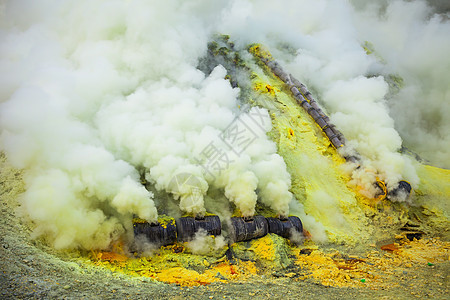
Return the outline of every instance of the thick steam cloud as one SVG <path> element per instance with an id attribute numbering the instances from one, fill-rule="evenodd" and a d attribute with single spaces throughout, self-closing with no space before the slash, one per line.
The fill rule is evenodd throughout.
<path id="1" fill-rule="evenodd" d="M 284 1 L 273 7 L 268 1 L 256 5 L 236 3 L 232 8 L 230 16 L 223 20 L 224 28 L 238 36 L 243 44 L 255 38 L 269 45 L 275 55 L 289 71 L 311 88 L 331 116 L 332 120 L 349 140 L 349 145 L 363 156 L 363 171 L 355 171 L 353 175 L 357 185 L 364 186 L 369 193 L 377 176 L 392 187 L 403 178 L 416 187 L 418 179 L 410 158 L 398 152 L 404 145 L 435 165 L 448 168 L 450 139 L 448 134 L 449 120 L 446 116 L 449 110 L 449 81 L 446 73 L 450 66 L 448 55 L 450 48 L 450 25 L 447 14 L 438 14 L 423 1 L 382 1 L 367 3 L 363 1 L 353 1 L 351 6 L 348 1 L 322 1 L 311 3 L 307 1 Z M 400 78 L 394 85 L 403 87 L 395 93 L 388 87 L 393 78 Z M 375 52 L 368 55 L 363 47 L 368 42 L 373 43 Z M 247 28 L 247 35 L 238 34 L 241 28 Z M 270 5 L 272 11 L 265 10 Z"/>
<path id="2" fill-rule="evenodd" d="M 140 171 L 157 190 L 172 193 L 183 212 L 198 215 L 205 214 L 204 197 L 210 185 L 223 189 L 226 197 L 246 216 L 254 215 L 258 196 L 255 189 L 260 189 L 261 200 L 280 214 L 287 215 L 291 199 L 289 174 L 281 157 L 276 154 L 276 146 L 265 136 L 271 125 L 267 111 L 255 108 L 240 114 L 237 98 L 239 92 L 225 78 L 226 70 L 219 65 L 208 77 L 196 68 L 198 58 L 205 54 L 207 42 L 213 31 L 208 25 L 209 15 L 219 13 L 220 7 L 205 11 L 205 7 L 173 1 L 158 5 L 137 1 L 132 3 L 119 1 L 97 4 L 87 2 L 48 2 L 48 9 L 31 7 L 27 1 L 9 2 L 4 11 L 2 46 L 2 147 L 16 167 L 26 168 L 27 190 L 22 198 L 23 209 L 36 224 L 35 235 L 47 235 L 57 248 L 80 246 L 86 248 L 105 247 L 128 227 L 133 214 L 149 221 L 156 221 L 158 214 L 151 193 L 141 184 Z M 226 147 L 219 137 L 229 125 L 240 121 L 253 130 L 241 139 L 251 138 L 251 143 L 240 149 Z M 196 196 L 191 189 L 172 191 L 170 184 L 175 176 L 184 173 L 192 174 L 197 179 Z M 203 152 L 212 150 L 211 146 L 221 151 L 222 169 L 211 167 L 205 172 L 201 162 Z M 28 19 L 22 15 L 24 10 L 30 14 Z"/>
<path id="3" fill-rule="evenodd" d="M 393 186 L 402 178 L 417 186 L 418 179 L 410 158 L 398 152 L 403 144 L 436 165 L 448 167 L 450 142 L 449 129 L 449 86 L 445 71 L 450 69 L 449 19 L 436 14 L 422 1 L 394 1 L 363 5 L 356 1 L 283 1 L 275 4 L 268 1 L 132 1 L 16 1 L 3 2 L 0 32 L 0 147 L 16 167 L 26 169 L 26 190 L 21 200 L 23 211 L 36 224 L 35 235 L 46 235 L 56 247 L 105 248 L 129 229 L 133 214 L 152 222 L 158 217 L 153 194 L 141 184 L 142 176 L 158 191 L 165 192 L 175 198 L 182 212 L 201 215 L 214 203 L 208 203 L 207 193 L 212 189 L 220 190 L 244 217 L 254 215 L 256 203 L 260 201 L 281 215 L 288 215 L 292 199 L 290 178 L 283 160 L 276 152 L 276 146 L 265 134 L 272 128 L 267 110 L 254 107 L 245 111 L 239 110 L 239 89 L 231 87 L 223 67 L 218 65 L 209 76 L 197 69 L 198 60 L 206 53 L 207 43 L 214 33 L 229 33 L 238 48 L 257 41 L 266 44 L 286 69 L 307 84 L 347 138 L 350 146 L 363 156 L 364 174 L 354 171 L 353 177 L 357 184 L 370 190 L 377 176 Z M 241 138 L 252 143 L 230 145 L 231 136 L 226 133 L 240 122 L 252 129 Z M 173 190 L 171 183 L 178 174 L 192 174 L 196 179 L 195 188 Z M 403 78 L 404 87 L 397 93 L 389 93 L 388 74 L 395 74 Z M 212 153 L 220 156 L 221 165 L 205 168 Z M 377 54 L 367 55 L 362 46 L 366 40 L 373 43 Z"/>

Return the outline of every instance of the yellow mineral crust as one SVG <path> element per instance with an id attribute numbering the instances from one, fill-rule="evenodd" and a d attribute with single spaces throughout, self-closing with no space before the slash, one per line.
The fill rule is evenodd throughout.
<path id="1" fill-rule="evenodd" d="M 417 164 L 416 170 L 420 179 L 420 184 L 416 191 L 417 199 L 430 209 L 434 209 L 438 208 L 447 214 L 450 210 L 450 189 L 450 170 L 435 167 L 427 165 Z"/>
<path id="2" fill-rule="evenodd" d="M 402 281 L 407 281 L 406 274 L 414 274 L 415 268 L 434 268 L 434 264 L 446 262 L 450 260 L 450 243 L 436 238 L 410 241 L 406 240 L 391 247 L 381 247 L 391 251 L 384 251 L 377 247 L 363 255 L 354 256 L 334 250 L 328 251 L 317 249 L 311 249 L 304 254 L 305 247 L 287 246 L 289 253 L 293 255 L 293 262 L 295 267 L 290 266 L 289 271 L 283 276 L 298 280 L 311 280 L 326 286 L 345 287 L 364 287 L 372 289 L 385 289 L 394 287 Z M 256 263 L 260 259 L 271 261 L 279 259 L 273 254 L 277 252 L 273 239 L 268 236 L 251 242 L 249 250 L 255 253 L 257 258 L 256 262 L 236 259 L 231 264 L 225 257 L 218 259 L 179 252 L 181 245 L 166 247 L 152 256 L 139 258 L 129 258 L 122 254 L 107 252 L 96 253 L 91 259 L 94 265 L 105 267 L 113 271 L 139 277 L 167 283 L 173 283 L 183 286 L 192 286 L 205 285 L 217 282 L 228 282 L 249 280 L 259 274 L 271 274 L 276 268 L 270 268 L 271 264 Z"/>
<path id="3" fill-rule="evenodd" d="M 282 81 L 273 75 L 266 66 L 261 64 L 261 69 L 254 68 L 251 78 L 253 89 L 257 94 L 252 103 L 269 109 L 273 127 L 269 134 L 277 145 L 279 154 L 283 157 L 291 177 L 292 185 L 291 190 L 297 200 L 301 203 L 308 218 L 302 219 L 305 228 L 315 239 L 322 229 L 331 242 L 357 245 L 373 243 L 380 239 L 379 223 L 386 228 L 383 238 L 392 238 L 400 227 L 412 218 L 422 226 L 431 226 L 445 237 L 448 232 L 449 224 L 450 170 L 445 170 L 417 163 L 416 169 L 421 181 L 413 196 L 414 206 L 392 203 L 386 199 L 380 199 L 378 203 L 359 194 L 356 188 L 348 185 L 350 178 L 341 170 L 345 161 L 337 152 L 315 122 L 298 104 Z M 380 245 L 363 255 L 353 256 L 335 251 L 330 253 L 325 250 L 305 248 L 310 241 L 305 242 L 303 248 L 294 246 L 280 237 L 270 234 L 265 237 L 247 242 L 233 244 L 231 248 L 236 256 L 230 263 L 223 254 L 222 258 L 190 254 L 185 251 L 183 243 L 161 248 L 151 256 L 138 258 L 112 252 L 95 252 L 91 259 L 95 265 L 106 267 L 114 271 L 158 281 L 186 286 L 206 285 L 215 282 L 227 282 L 247 280 L 258 274 L 270 274 L 276 270 L 290 269 L 283 276 L 296 280 L 311 280 L 324 285 L 342 287 L 365 287 L 373 289 L 385 289 L 393 287 L 413 273 L 415 269 L 430 267 L 449 260 L 450 242 L 427 238 L 411 241 L 404 240 L 400 243 L 381 249 Z M 250 50 L 255 56 L 271 59 L 270 53 L 255 44 Z M 174 220 L 162 215 L 159 220 L 163 225 Z M 317 222 L 311 222 L 311 217 Z"/>
<path id="4" fill-rule="evenodd" d="M 413 272 L 413 268 L 419 268 L 432 267 L 436 263 L 444 262 L 449 260 L 450 248 L 450 243 L 442 241 L 438 239 L 425 239 L 421 240 L 408 241 L 397 245 L 398 251 L 383 251 L 378 249 L 369 252 L 363 257 L 349 256 L 343 255 L 337 251 L 327 254 L 319 250 L 314 251 L 309 255 L 302 254 L 298 248 L 293 251 L 297 258 L 295 264 L 299 266 L 302 270 L 297 280 L 304 280 L 309 278 L 322 284 L 327 286 L 348 287 L 365 286 L 372 289 L 380 289 L 391 288 L 398 284 L 405 276 L 409 272 Z"/>
<path id="5" fill-rule="evenodd" d="M 416 170 L 420 179 L 419 187 L 415 191 L 415 204 L 420 206 L 421 210 L 422 216 L 415 215 L 417 221 L 424 223 L 440 233 L 446 240 L 450 240 L 450 218 L 449 214 L 450 210 L 450 170 L 437 168 L 435 167 L 421 164 L 417 164 Z"/>
<path id="6" fill-rule="evenodd" d="M 248 51 L 252 54 L 257 57 L 264 58 L 269 60 L 273 60 L 273 58 L 269 51 L 265 48 L 259 44 L 254 44 L 250 46 Z"/>
<path id="7" fill-rule="evenodd" d="M 249 48 L 249 52 L 255 56 L 260 68 L 254 68 L 251 76 L 253 89 L 259 94 L 253 102 L 257 105 L 267 108 L 271 115 L 273 128 L 270 135 L 277 144 L 279 153 L 283 158 L 291 175 L 292 186 L 291 190 L 297 199 L 303 206 L 305 213 L 320 222 L 329 240 L 338 243 L 354 244 L 372 240 L 378 235 L 386 235 L 378 230 L 379 224 L 394 226 L 405 224 L 412 214 L 420 222 L 421 217 L 411 211 L 411 206 L 391 202 L 386 199 L 387 192 L 383 182 L 379 182 L 384 192 L 376 199 L 367 199 L 361 187 L 350 186 L 350 178 L 343 170 L 344 159 L 340 156 L 315 122 L 299 105 L 286 85 L 263 63 L 259 59 L 267 61 L 274 60 L 269 51 L 257 43 Z M 411 200 L 427 217 L 427 224 L 438 230 L 445 237 L 450 238 L 450 226 L 448 213 L 450 209 L 450 171 L 416 163 L 416 170 L 421 182 Z M 309 221 L 305 220 L 305 227 L 316 239 L 320 233 L 319 227 Z"/>
<path id="8" fill-rule="evenodd" d="M 271 239 L 269 235 L 267 235 L 263 237 L 252 241 L 249 250 L 254 251 L 256 256 L 260 258 L 272 261 L 275 259 L 275 251 L 274 246 L 273 239 Z"/>
<path id="9" fill-rule="evenodd" d="M 175 225 L 175 219 L 169 216 L 164 215 L 160 215 L 159 217 L 158 215 L 158 222 L 163 228 L 167 228 L 167 225 Z M 143 219 L 139 218 L 133 218 L 132 222 L 135 223 L 147 223 L 147 221 Z"/>
<path id="10" fill-rule="evenodd" d="M 324 225 L 329 238 L 333 241 L 351 243 L 366 239 L 372 235 L 372 229 L 367 226 L 367 221 L 360 203 L 362 196 L 358 195 L 355 190 L 347 185 L 350 179 L 340 168 L 345 161 L 335 150 L 328 139 L 310 116 L 300 107 L 283 82 L 273 75 L 264 64 L 259 72 L 255 71 L 252 81 L 253 89 L 261 95 L 254 103 L 268 109 L 272 119 L 273 128 L 270 134 L 278 146 L 278 153 L 283 157 L 292 180 L 292 190 L 296 199 L 302 203 L 306 212 Z M 259 56 L 265 55 L 271 57 L 258 46 L 254 46 L 249 50 Z M 268 91 L 267 86 L 271 87 L 272 93 Z M 360 230 L 363 226 L 367 230 Z M 314 228 L 311 233 L 315 235 Z"/>
<path id="11" fill-rule="evenodd" d="M 182 286 L 189 286 L 204 285 L 220 281 L 222 281 L 217 278 L 213 276 L 216 274 L 211 274 L 212 269 L 207 272 L 201 274 L 193 270 L 189 270 L 181 267 L 171 268 L 166 270 L 162 270 L 155 273 L 154 278 L 160 281 L 167 283 L 174 283 L 178 284 Z"/>
<path id="12" fill-rule="evenodd" d="M 164 247 L 157 253 L 151 256 L 138 258 L 130 258 L 122 254 L 110 252 L 103 252 L 93 253 L 91 259 L 94 265 L 105 267 L 112 271 L 122 273 L 133 276 L 148 278 L 158 281 L 168 283 L 173 283 L 183 286 L 191 286 L 206 285 L 215 282 L 241 281 L 257 274 L 257 269 L 254 262 L 248 261 L 243 261 L 238 259 L 232 264 L 225 258 L 218 259 L 206 258 L 200 255 L 185 254 L 181 245 L 171 245 L 173 246 Z"/>

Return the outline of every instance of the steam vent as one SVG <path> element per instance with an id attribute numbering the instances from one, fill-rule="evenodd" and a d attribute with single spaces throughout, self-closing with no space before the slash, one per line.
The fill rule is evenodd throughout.
<path id="1" fill-rule="evenodd" d="M 0 1 L 0 170 L 1 174 L 0 299 L 254 299 L 448 299 L 450 266 L 450 138 L 449 133 L 450 7 L 442 1 L 289 1 L 276 2 L 234 1 L 213 2 L 204 1 L 46 1 Z"/>

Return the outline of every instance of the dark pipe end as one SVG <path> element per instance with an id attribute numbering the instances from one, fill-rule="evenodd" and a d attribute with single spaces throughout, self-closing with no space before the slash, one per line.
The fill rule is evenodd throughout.
<path id="1" fill-rule="evenodd" d="M 286 219 L 283 220 L 278 218 L 267 218 L 267 220 L 269 227 L 269 233 L 274 233 L 283 237 L 286 238 L 290 239 L 294 230 L 295 232 L 299 233 L 303 233 L 303 228 L 301 220 L 297 217 L 295 216 L 291 216 Z"/>
<path id="2" fill-rule="evenodd" d="M 149 223 L 143 222 L 145 223 L 133 223 L 134 236 L 145 236 L 149 243 L 155 244 L 159 246 L 163 246 L 175 243 L 177 239 L 177 230 L 174 222 L 170 222 L 164 225 L 157 223 Z"/>
<path id="3" fill-rule="evenodd" d="M 388 197 L 391 198 L 396 198 L 400 197 L 404 199 L 401 200 L 404 200 L 408 198 L 411 193 L 412 189 L 411 185 L 406 181 L 403 180 L 399 182 L 396 188 L 388 192 Z"/>
<path id="4" fill-rule="evenodd" d="M 196 233 L 201 229 L 205 230 L 208 235 L 212 235 L 216 236 L 221 234 L 221 224 L 220 220 L 218 216 L 207 216 L 200 218 L 184 217 L 177 219 L 176 224 L 176 228 L 178 235 L 180 241 L 186 241 L 190 240 L 194 238 Z"/>
<path id="5" fill-rule="evenodd" d="M 230 236 L 233 242 L 238 242 L 245 241 L 258 238 L 265 236 L 268 232 L 268 226 L 266 218 L 262 216 L 254 216 L 252 220 L 246 220 L 242 218 L 237 217 L 231 218 Z"/>
<path id="6" fill-rule="evenodd" d="M 274 233 L 285 238 L 290 239 L 294 230 L 295 232 L 299 233 L 303 233 L 303 225 L 299 217 L 291 216 L 286 219 L 272 218 L 267 218 L 267 222 L 269 226 L 269 233 Z"/>

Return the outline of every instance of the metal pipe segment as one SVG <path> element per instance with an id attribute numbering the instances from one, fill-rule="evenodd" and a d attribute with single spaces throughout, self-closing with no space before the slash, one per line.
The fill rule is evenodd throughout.
<path id="1" fill-rule="evenodd" d="M 194 239 L 196 233 L 200 230 L 205 230 L 208 235 L 216 236 L 221 234 L 221 221 L 217 215 L 201 218 L 183 217 L 176 220 L 172 218 L 169 222 L 160 222 L 155 224 L 151 224 L 146 222 L 133 222 L 135 236 L 143 236 L 151 243 L 161 246 L 173 244 L 177 242 L 185 242 Z M 228 227 L 231 242 L 237 242 L 246 241 L 262 237 L 269 233 L 273 233 L 281 236 L 285 238 L 290 238 L 294 230 L 299 234 L 303 234 L 303 227 L 300 219 L 295 216 L 291 216 L 286 219 L 272 218 L 266 218 L 262 216 L 255 216 L 250 219 L 246 219 L 238 217 L 231 218 Z"/>
<path id="2" fill-rule="evenodd" d="M 230 232 L 231 240 L 235 242 L 245 241 L 262 237 L 266 235 L 269 232 L 268 223 L 265 217 L 261 216 L 256 216 L 252 219 L 246 220 L 242 218 L 236 217 L 231 219 L 231 228 Z"/>
<path id="3" fill-rule="evenodd" d="M 288 86 L 294 97 L 298 102 L 300 106 L 304 108 L 307 112 L 314 120 L 328 138 L 333 146 L 337 149 L 344 146 L 346 144 L 346 140 L 343 134 L 337 129 L 335 125 L 330 122 L 330 118 L 324 113 L 309 91 L 306 86 L 297 79 L 291 74 L 286 73 L 282 68 L 279 63 L 272 58 L 270 54 L 266 56 L 258 54 L 255 55 L 279 78 Z M 392 188 L 389 192 L 385 191 L 380 188 L 380 192 L 384 192 L 384 197 L 393 198 L 398 197 L 403 195 L 407 197 L 410 195 L 412 188 L 408 182 L 401 180 L 396 187 Z M 359 169 L 361 164 L 359 154 L 357 153 L 354 155 L 349 155 L 343 156 L 347 161 L 357 164 Z M 375 182 L 374 185 L 379 187 Z"/>
<path id="4" fill-rule="evenodd" d="M 275 75 L 281 79 L 284 83 L 288 85 L 294 97 L 299 103 L 308 113 L 320 127 L 328 138 L 335 148 L 341 147 L 346 143 L 343 134 L 331 123 L 329 118 L 321 109 L 305 85 L 290 74 L 287 74 L 276 61 L 264 59 L 263 61 L 271 70 Z"/>

